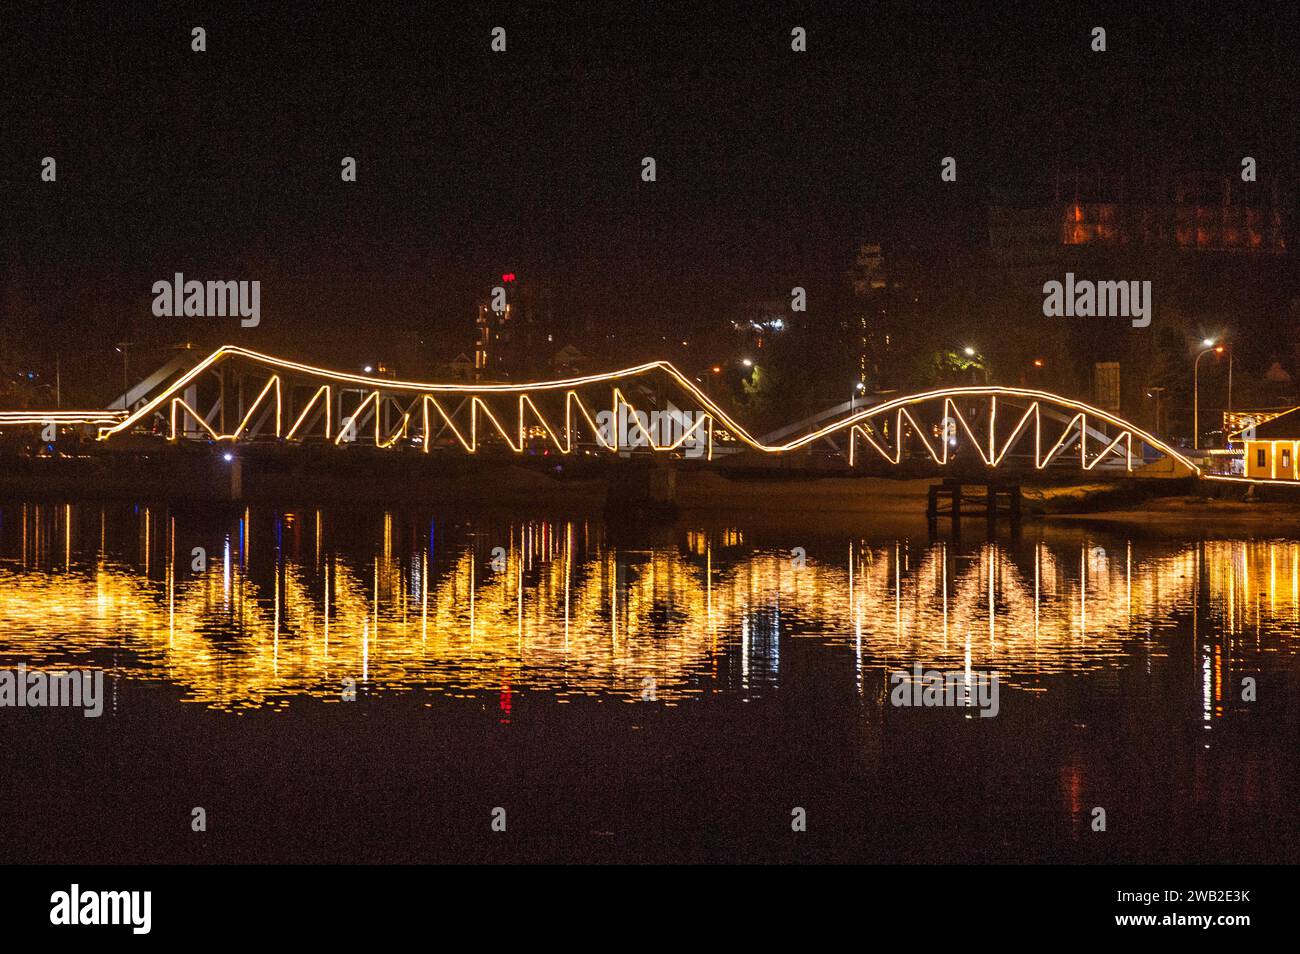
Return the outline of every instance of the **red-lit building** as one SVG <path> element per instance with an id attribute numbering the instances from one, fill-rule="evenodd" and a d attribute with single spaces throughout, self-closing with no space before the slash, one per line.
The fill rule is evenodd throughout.
<path id="1" fill-rule="evenodd" d="M 545 286 L 534 283 L 526 284 L 515 272 L 505 272 L 477 309 L 474 357 L 474 372 L 477 380 L 503 380 L 533 377 L 546 372 L 549 359 L 555 350 L 553 312 L 549 293 Z"/>

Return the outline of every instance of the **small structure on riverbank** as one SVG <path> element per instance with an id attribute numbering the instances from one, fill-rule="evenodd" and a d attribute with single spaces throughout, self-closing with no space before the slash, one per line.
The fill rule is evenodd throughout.
<path id="1" fill-rule="evenodd" d="M 1262 479 L 1300 480 L 1300 466 L 1297 462 L 1300 450 L 1300 406 L 1283 413 L 1263 423 L 1245 429 L 1231 436 L 1234 441 L 1240 441 L 1245 447 L 1245 472 L 1248 477 Z"/>

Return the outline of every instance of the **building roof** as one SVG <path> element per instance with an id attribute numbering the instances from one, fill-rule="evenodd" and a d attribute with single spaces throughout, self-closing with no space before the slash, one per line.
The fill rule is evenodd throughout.
<path id="1" fill-rule="evenodd" d="M 1253 437 L 1245 436 L 1245 431 L 1234 433 L 1231 437 L 1236 440 L 1245 440 L 1249 439 L 1269 441 L 1276 440 L 1300 440 L 1300 412 L 1300 407 L 1294 407 L 1261 424 L 1255 426 Z"/>

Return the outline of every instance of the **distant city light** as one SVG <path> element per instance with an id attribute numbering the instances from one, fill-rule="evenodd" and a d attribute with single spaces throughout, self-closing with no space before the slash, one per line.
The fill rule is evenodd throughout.
<path id="1" fill-rule="evenodd" d="M 366 365 L 363 370 L 368 374 L 373 372 L 373 367 L 370 365 Z"/>
<path id="2" fill-rule="evenodd" d="M 501 277 L 503 282 L 509 283 L 515 281 L 516 277 L 515 273 L 511 272 L 512 273 L 503 273 Z"/>
<path id="3" fill-rule="evenodd" d="M 1044 362 L 1042 358 L 1036 358 L 1033 363 L 1035 367 L 1042 367 Z"/>
<path id="4" fill-rule="evenodd" d="M 753 363 L 752 359 L 748 358 L 742 359 L 742 364 L 746 367 L 752 367 Z"/>
<path id="5" fill-rule="evenodd" d="M 1203 346 L 1207 347 L 1214 347 L 1215 343 L 1214 339 L 1208 338 L 1203 340 Z"/>
<path id="6" fill-rule="evenodd" d="M 976 352 L 974 348 L 969 346 L 964 348 L 964 352 L 967 356 L 972 357 L 976 356 Z"/>
<path id="7" fill-rule="evenodd" d="M 223 459 L 227 462 L 233 461 L 233 454 L 229 452 L 223 453 Z"/>

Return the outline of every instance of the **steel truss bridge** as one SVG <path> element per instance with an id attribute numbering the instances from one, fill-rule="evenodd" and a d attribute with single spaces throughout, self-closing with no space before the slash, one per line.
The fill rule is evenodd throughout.
<path id="1" fill-rule="evenodd" d="M 526 383 L 427 383 L 334 371 L 234 346 L 221 347 L 191 367 L 160 376 L 126 409 L 99 411 L 0 411 L 0 431 L 17 427 L 95 428 L 97 439 L 113 446 L 151 441 L 370 447 L 421 452 L 554 454 L 646 453 L 712 460 L 728 454 L 783 455 L 816 448 L 843 459 L 850 467 L 926 464 L 942 468 L 957 460 L 966 466 L 1040 471 L 1071 466 L 1095 474 L 1164 477 L 1204 476 L 1199 466 L 1159 438 L 1106 411 L 1041 390 L 987 386 L 943 388 L 896 398 L 863 408 L 784 441 L 758 438 L 732 417 L 695 382 L 667 362 L 653 362 L 613 372 Z"/>

